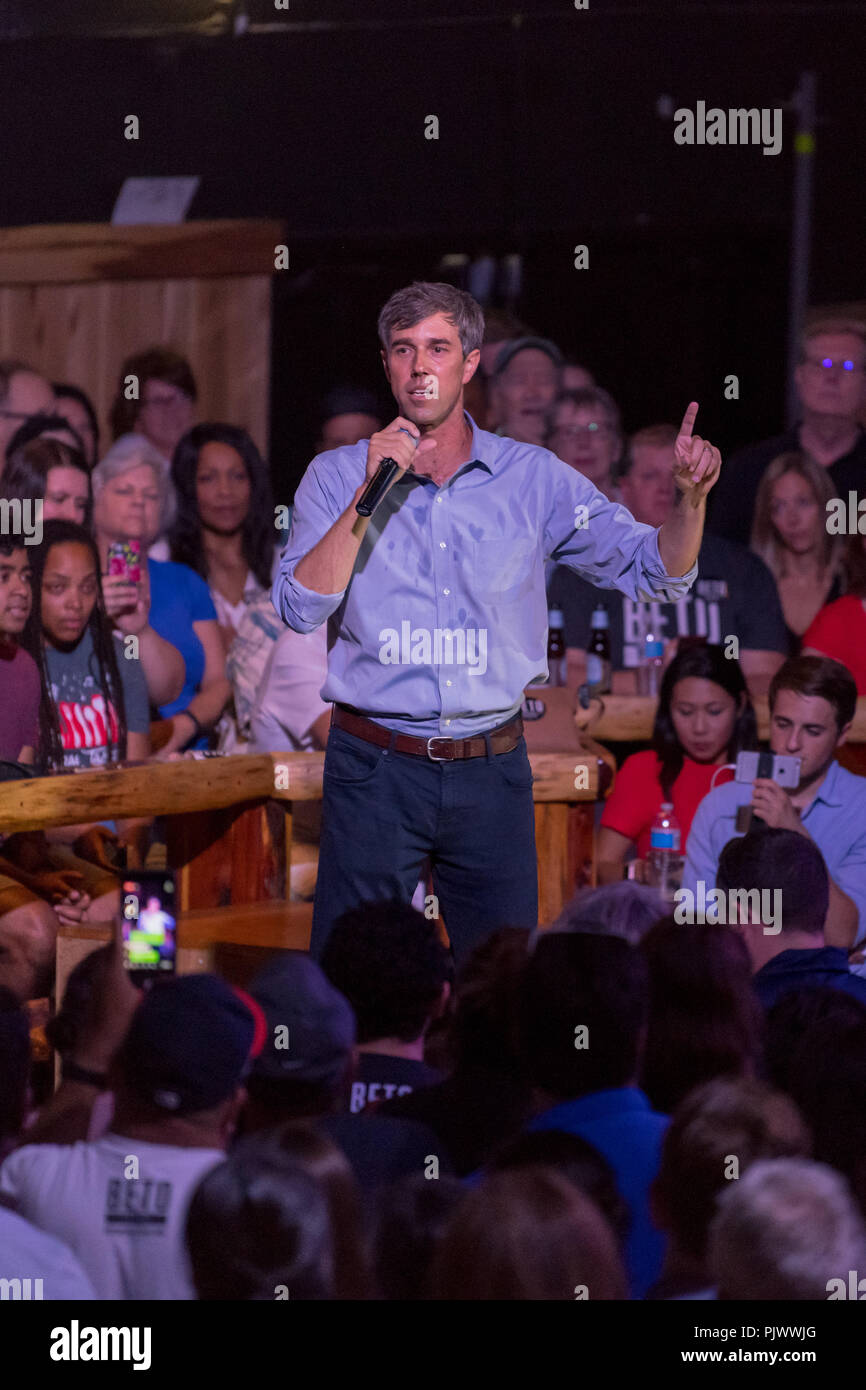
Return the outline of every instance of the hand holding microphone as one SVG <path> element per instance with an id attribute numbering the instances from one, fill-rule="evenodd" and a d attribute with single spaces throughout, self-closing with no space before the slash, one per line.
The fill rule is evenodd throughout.
<path id="1" fill-rule="evenodd" d="M 415 457 L 432 452 L 437 447 L 433 439 L 422 440 L 417 426 L 402 417 L 398 417 L 384 429 L 372 435 L 369 443 L 366 470 L 367 484 L 356 505 L 356 511 L 360 516 L 369 517 L 399 477 L 409 469 L 413 468 Z"/>

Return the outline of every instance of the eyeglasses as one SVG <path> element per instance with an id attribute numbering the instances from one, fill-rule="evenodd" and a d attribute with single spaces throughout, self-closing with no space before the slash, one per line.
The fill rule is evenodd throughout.
<path id="1" fill-rule="evenodd" d="M 814 369 L 820 369 L 828 372 L 840 368 L 846 372 L 864 371 L 864 365 L 855 363 L 852 359 L 833 359 L 828 357 L 817 359 L 808 357 L 804 359 L 806 364 Z"/>
<path id="2" fill-rule="evenodd" d="M 552 432 L 553 437 L 568 438 L 579 438 L 585 435 L 608 434 L 612 433 L 612 428 L 609 424 L 593 422 L 585 425 L 576 425 L 555 427 Z"/>

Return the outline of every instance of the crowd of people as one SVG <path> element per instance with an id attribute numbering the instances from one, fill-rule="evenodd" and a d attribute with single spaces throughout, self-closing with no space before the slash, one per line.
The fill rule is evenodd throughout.
<path id="1" fill-rule="evenodd" d="M 866 540 L 829 522 L 866 476 L 866 328 L 840 319 L 807 328 L 796 378 L 802 416 L 794 429 L 736 452 L 723 464 L 690 593 L 673 603 L 633 599 L 550 563 L 547 601 L 562 611 L 570 681 L 585 681 L 594 611 L 606 603 L 613 668 L 636 679 L 648 634 L 664 642 L 664 667 L 651 744 L 624 760 L 597 827 L 598 888 L 576 894 L 557 922 L 532 931 L 504 921 L 455 965 L 434 918 L 398 901 L 362 903 L 339 917 L 317 958 L 286 951 L 263 968 L 244 992 L 209 974 L 175 977 L 142 994 L 123 971 L 119 941 L 79 964 L 47 1029 L 65 1072 L 55 1093 L 33 1098 L 28 1002 L 50 994 L 58 925 L 120 921 L 120 870 L 145 866 L 158 830 L 147 820 L 98 822 L 0 838 L 0 1277 L 40 1276 L 47 1298 L 124 1299 L 818 1299 L 866 1263 L 866 965 L 866 782 L 838 762 L 866 684 Z M 193 368 L 169 348 L 151 347 L 121 364 L 107 443 L 87 394 L 18 360 L 0 361 L 0 774 L 6 779 L 215 752 L 324 749 L 332 712 L 321 696 L 328 660 L 327 624 L 302 633 L 283 624 L 270 595 L 285 540 L 267 461 L 241 426 L 199 419 Z M 650 422 L 626 437 L 615 397 L 553 343 L 506 313 L 491 312 L 466 404 L 479 429 L 550 450 L 641 523 L 660 528 L 675 508 L 675 423 Z M 724 919 L 682 922 L 652 888 L 623 880 L 629 858 L 645 858 L 661 804 L 671 802 L 683 837 L 685 891 L 716 887 L 737 905 Z M 383 426 L 375 395 L 346 385 L 324 402 L 317 451 L 357 444 Z M 799 784 L 735 777 L 738 755 L 759 749 L 754 701 L 768 697 L 771 753 L 799 760 Z M 781 895 L 772 930 L 758 904 Z"/>

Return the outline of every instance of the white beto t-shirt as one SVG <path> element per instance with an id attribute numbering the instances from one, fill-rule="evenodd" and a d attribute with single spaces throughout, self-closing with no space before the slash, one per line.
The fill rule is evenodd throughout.
<path id="1" fill-rule="evenodd" d="M 54 1237 L 37 1228 L 14 1212 L 0 1205 L 0 1298 L 28 1300 L 94 1300 L 96 1295 L 88 1278 L 77 1259 L 67 1247 Z"/>
<path id="2" fill-rule="evenodd" d="M 185 1219 L 193 1191 L 204 1174 L 224 1160 L 224 1152 L 211 1148 L 188 1148 L 143 1142 L 109 1132 L 98 1140 L 67 1145 L 35 1144 L 12 1151 L 0 1169 L 0 1190 L 12 1196 L 22 1217 L 65 1243 L 79 1259 L 99 1299 L 195 1300 L 184 1236 Z"/>

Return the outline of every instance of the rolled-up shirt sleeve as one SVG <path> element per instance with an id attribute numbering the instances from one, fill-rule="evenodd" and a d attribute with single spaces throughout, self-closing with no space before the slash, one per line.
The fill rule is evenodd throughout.
<path id="1" fill-rule="evenodd" d="M 697 562 L 682 576 L 669 576 L 660 556 L 657 529 L 637 521 L 622 504 L 611 501 L 579 472 L 551 455 L 555 481 L 545 522 L 545 557 L 570 568 L 597 587 L 616 589 L 636 601 L 676 602 L 687 594 L 698 573 Z"/>
<path id="2" fill-rule="evenodd" d="M 309 589 L 297 580 L 294 573 L 297 564 L 326 534 L 347 508 L 361 479 L 354 461 L 344 460 L 345 470 L 340 468 L 342 449 L 314 457 L 296 491 L 290 532 L 280 560 L 279 570 L 271 591 L 274 607 L 285 623 L 298 633 L 313 632 L 338 608 L 344 597 L 346 590 L 331 594 L 323 594 Z"/>

